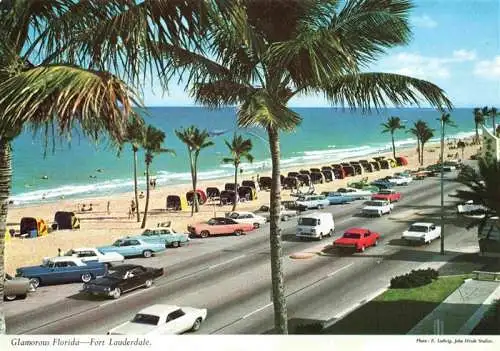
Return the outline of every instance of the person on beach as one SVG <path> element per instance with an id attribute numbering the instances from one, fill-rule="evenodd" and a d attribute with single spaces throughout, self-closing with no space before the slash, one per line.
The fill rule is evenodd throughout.
<path id="1" fill-rule="evenodd" d="M 107 213 L 109 216 L 110 212 L 110 201 L 107 201 Z"/>
<path id="2" fill-rule="evenodd" d="M 132 210 L 130 206 L 128 209 L 128 219 L 131 219 L 132 215 Z"/>
<path id="3" fill-rule="evenodd" d="M 134 200 L 131 201 L 131 206 L 130 206 L 132 214 L 135 214 L 136 206 L 136 204 Z"/>

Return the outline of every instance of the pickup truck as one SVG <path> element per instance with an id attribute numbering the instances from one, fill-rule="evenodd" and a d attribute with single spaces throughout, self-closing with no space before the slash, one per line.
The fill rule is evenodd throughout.
<path id="1" fill-rule="evenodd" d="M 298 215 L 298 211 L 294 210 L 290 210 L 281 205 L 280 217 L 281 221 L 287 221 L 291 218 L 295 217 Z M 269 210 L 269 206 L 263 205 L 259 210 L 255 212 L 264 217 L 265 217 L 267 221 L 269 221 L 270 215 Z"/>
<path id="2" fill-rule="evenodd" d="M 395 190 L 391 189 L 381 189 L 377 194 L 373 194 L 371 199 L 374 200 L 384 200 L 388 201 L 392 203 L 393 202 L 399 201 L 401 198 L 401 193 Z"/>
<path id="3" fill-rule="evenodd" d="M 362 210 L 362 214 L 369 216 L 378 216 L 380 217 L 385 214 L 390 214 L 394 206 L 394 205 L 389 202 L 390 201 L 382 200 L 370 200 L 372 201 L 368 201 L 364 204 L 366 205 Z"/>

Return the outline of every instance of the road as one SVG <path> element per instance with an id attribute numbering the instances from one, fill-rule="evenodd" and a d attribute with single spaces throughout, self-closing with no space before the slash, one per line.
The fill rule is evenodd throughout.
<path id="1" fill-rule="evenodd" d="M 273 324 L 273 309 L 270 299 L 270 282 L 269 245 L 265 226 L 245 236 L 193 239 L 190 245 L 151 259 L 133 259 L 143 265 L 165 266 L 166 276 L 158 280 L 152 288 L 136 290 L 115 301 L 90 297 L 78 293 L 79 284 L 44 288 L 45 302 L 39 298 L 32 301 L 16 301 L 5 304 L 7 329 L 8 334 L 103 334 L 112 327 L 129 319 L 139 310 L 154 303 L 165 303 L 208 308 L 208 318 L 197 333 L 204 334 L 258 334 L 271 331 Z M 386 287 L 393 276 L 404 273 L 421 265 L 439 265 L 445 258 L 439 255 L 439 240 L 422 247 L 403 245 L 398 239 L 411 222 L 428 218 L 436 221 L 440 196 L 438 177 L 413 183 L 405 187 L 399 187 L 404 196 L 389 217 L 367 218 L 357 216 L 363 202 L 331 206 L 322 211 L 333 212 L 336 226 L 335 238 L 352 225 L 367 227 L 382 234 L 380 245 L 352 255 L 342 255 L 332 250 L 307 260 L 296 260 L 288 257 L 291 253 L 303 251 L 319 251 L 333 242 L 329 238 L 322 241 L 297 241 L 294 236 L 295 221 L 284 222 L 282 226 L 285 280 L 289 318 L 292 322 L 303 319 L 329 321 L 339 318 L 345 311 L 377 294 Z M 447 225 L 446 248 L 452 249 L 475 241 L 475 234 L 460 227 Z M 452 193 L 459 185 L 453 182 L 445 182 L 445 193 Z M 29 310 L 22 306 L 23 302 L 31 303 Z M 446 196 L 447 206 L 455 204 Z"/>

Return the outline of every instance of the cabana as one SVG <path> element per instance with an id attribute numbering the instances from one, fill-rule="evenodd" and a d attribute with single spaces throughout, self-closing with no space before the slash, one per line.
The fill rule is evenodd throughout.
<path id="1" fill-rule="evenodd" d="M 196 189 L 196 193 L 198 198 L 198 203 L 201 205 L 205 204 L 207 200 L 207 196 L 204 191 L 200 189 Z M 193 200 L 193 192 L 192 190 L 186 193 L 186 199 L 189 205 Z"/>
<path id="2" fill-rule="evenodd" d="M 374 169 L 373 165 L 368 162 L 360 162 L 361 166 L 363 167 L 364 171 L 369 172 L 374 172 L 375 169 Z"/>
<path id="3" fill-rule="evenodd" d="M 325 181 L 325 179 L 322 173 L 320 172 L 311 172 L 311 174 L 310 176 L 312 184 L 323 184 Z"/>
<path id="4" fill-rule="evenodd" d="M 397 162 L 393 159 L 391 158 L 386 159 L 389 161 L 391 168 L 394 168 L 398 166 Z"/>
<path id="5" fill-rule="evenodd" d="M 220 196 L 220 191 L 218 188 L 214 187 L 207 187 L 206 190 L 206 194 L 208 199 L 211 200 L 219 200 Z"/>
<path id="6" fill-rule="evenodd" d="M 399 167 L 400 166 L 404 166 L 408 165 L 408 159 L 406 157 L 400 156 L 401 157 L 396 157 L 396 161 Z"/>
<path id="7" fill-rule="evenodd" d="M 183 197 L 176 195 L 168 195 L 166 199 L 166 209 L 169 210 L 180 211 L 189 209 L 188 208 L 188 203 L 185 197 Z"/>
<path id="8" fill-rule="evenodd" d="M 259 180 L 259 185 L 260 189 L 265 190 L 269 189 L 271 188 L 272 178 L 270 177 L 264 176 L 266 177 L 260 177 Z"/>
<path id="9" fill-rule="evenodd" d="M 356 175 L 362 175 L 364 173 L 363 166 L 362 168 L 361 164 L 357 163 L 351 163 L 351 165 L 354 169 L 356 173 Z"/>
<path id="10" fill-rule="evenodd" d="M 221 192 L 220 197 L 220 204 L 223 205 L 227 205 L 234 204 L 234 203 L 236 199 L 236 193 L 233 191 L 229 191 L 225 190 Z"/>
<path id="11" fill-rule="evenodd" d="M 245 180 L 243 181 L 242 182 L 242 186 L 247 186 L 253 188 L 257 193 L 260 189 L 259 188 L 259 184 L 256 182 L 252 180 Z"/>
<path id="12" fill-rule="evenodd" d="M 333 169 L 337 169 L 342 168 L 342 165 L 340 164 L 332 164 Z"/>
<path id="13" fill-rule="evenodd" d="M 284 182 L 283 183 L 283 188 L 286 189 L 297 189 L 299 185 L 299 182 L 297 177 L 286 177 Z"/>
<path id="14" fill-rule="evenodd" d="M 356 174 L 356 172 L 353 166 L 343 166 L 342 169 L 344 170 L 345 174 L 346 177 L 353 176 L 357 175 Z"/>
<path id="15" fill-rule="evenodd" d="M 312 173 L 308 170 L 301 169 L 300 171 L 299 169 L 299 173 L 302 174 L 309 175 Z"/>
<path id="16" fill-rule="evenodd" d="M 332 170 L 322 170 L 321 173 L 323 174 L 325 181 L 325 182 L 329 182 L 333 181 L 334 177 L 334 174 Z"/>
<path id="17" fill-rule="evenodd" d="M 80 229 L 80 222 L 79 220 L 73 212 L 57 211 L 54 216 L 54 221 L 57 224 L 55 229 Z"/>
<path id="18" fill-rule="evenodd" d="M 311 179 L 309 175 L 305 174 L 299 174 L 298 178 L 297 176 L 299 182 L 299 186 L 305 186 L 303 185 L 309 186 L 311 183 Z"/>
<path id="19" fill-rule="evenodd" d="M 44 236 L 48 234 L 48 228 L 46 223 L 43 219 L 31 217 L 23 217 L 20 222 L 20 235 L 27 234 L 31 238 L 39 236 Z"/>
<path id="20" fill-rule="evenodd" d="M 380 163 L 381 169 L 389 169 L 391 168 L 391 164 L 390 164 L 389 160 L 384 159 L 377 161 Z"/>
<path id="21" fill-rule="evenodd" d="M 325 166 L 321 167 L 322 172 L 324 170 L 330 171 L 333 171 L 333 168 L 330 166 Z"/>
<path id="22" fill-rule="evenodd" d="M 240 199 L 245 199 L 248 201 L 256 200 L 257 199 L 257 195 L 255 189 L 251 188 L 253 187 L 241 186 L 238 190 L 238 195 Z"/>
<path id="23" fill-rule="evenodd" d="M 226 183 L 224 187 L 224 190 L 229 191 L 235 191 L 235 184 L 233 183 Z M 238 189 L 239 188 L 239 184 L 237 184 Z"/>
<path id="24" fill-rule="evenodd" d="M 372 161 L 370 162 L 369 162 L 373 167 L 375 171 L 379 171 L 381 168 L 381 166 L 379 162 L 377 161 Z"/>
<path id="25" fill-rule="evenodd" d="M 287 177 L 296 177 L 301 173 L 296 172 L 288 172 Z"/>
<path id="26" fill-rule="evenodd" d="M 333 172 L 335 179 L 344 179 L 346 176 L 344 169 L 342 167 L 340 168 L 335 168 L 334 167 Z"/>

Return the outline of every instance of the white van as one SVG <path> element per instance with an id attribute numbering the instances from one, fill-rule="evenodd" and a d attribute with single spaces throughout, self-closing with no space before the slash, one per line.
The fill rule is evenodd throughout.
<path id="1" fill-rule="evenodd" d="M 301 238 L 315 238 L 320 240 L 326 235 L 331 237 L 334 231 L 335 227 L 333 217 L 331 213 L 314 212 L 310 214 L 300 216 L 298 220 L 298 224 L 296 233 L 296 237 Z"/>

